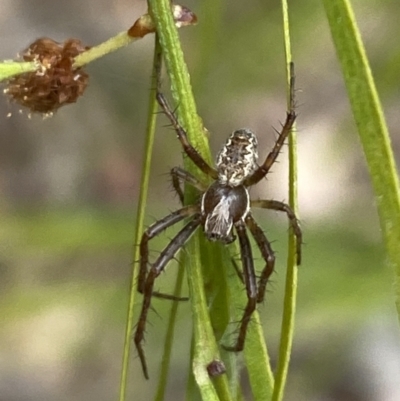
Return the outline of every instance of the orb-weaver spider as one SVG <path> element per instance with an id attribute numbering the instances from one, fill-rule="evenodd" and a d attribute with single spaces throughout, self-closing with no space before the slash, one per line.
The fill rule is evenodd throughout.
<path id="1" fill-rule="evenodd" d="M 293 229 L 296 239 L 297 265 L 301 263 L 301 253 L 302 233 L 295 214 L 288 204 L 274 200 L 250 200 L 248 188 L 264 178 L 275 161 L 296 119 L 294 97 L 294 66 L 290 64 L 290 103 L 285 122 L 276 140 L 275 145 L 262 164 L 258 166 L 257 140 L 254 134 L 247 128 L 235 130 L 217 155 L 216 168 L 211 167 L 188 141 L 187 134 L 168 104 L 158 85 L 157 100 L 161 108 L 171 122 L 185 153 L 201 171 L 213 179 L 213 183 L 207 187 L 191 174 L 181 168 L 175 167 L 171 171 L 173 185 L 183 203 L 183 192 L 179 185 L 181 180 L 202 191 L 201 201 L 195 205 L 185 206 L 151 225 L 145 231 L 140 242 L 140 256 L 138 282 L 138 291 L 144 294 L 143 302 L 134 338 L 145 377 L 148 378 L 148 371 L 142 344 L 148 312 L 153 294 L 168 299 L 177 300 L 172 296 L 153 292 L 155 280 L 175 255 L 184 245 L 199 226 L 203 227 L 204 233 L 208 240 L 221 242 L 227 244 L 235 240 L 234 229 L 239 239 L 243 269 L 242 279 L 245 285 L 248 299 L 239 327 L 239 334 L 235 345 L 223 348 L 237 352 L 243 350 L 248 325 L 257 304 L 263 301 L 267 283 L 274 269 L 275 257 L 269 241 L 260 227 L 252 216 L 251 207 L 270 209 L 285 212 Z M 189 222 L 179 231 L 148 269 L 148 242 L 168 228 L 186 218 L 190 218 Z M 250 231 L 266 264 L 257 280 L 250 243 L 246 230 Z"/>

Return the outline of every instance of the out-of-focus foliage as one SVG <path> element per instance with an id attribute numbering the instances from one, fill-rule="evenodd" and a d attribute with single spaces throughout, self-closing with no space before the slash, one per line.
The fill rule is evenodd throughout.
<path id="1" fill-rule="evenodd" d="M 78 104 L 66 107 L 49 120 L 18 114 L 17 108 L 0 99 L 0 210 L 1 214 L 0 313 L 3 317 L 0 332 L 0 392 L 5 398 L 101 400 L 117 396 L 128 291 L 136 199 L 151 68 L 152 38 L 146 39 L 90 65 L 91 84 Z M 301 219 L 305 237 L 304 265 L 299 272 L 299 303 L 293 356 L 286 399 L 381 400 L 398 390 L 400 346 L 391 322 L 396 320 L 390 270 L 386 265 L 370 185 L 321 3 L 307 0 L 290 4 L 293 49 L 298 85 L 299 190 Z M 261 153 L 265 155 L 275 136 L 272 128 L 285 118 L 285 82 L 280 3 L 272 1 L 222 2 L 214 24 L 210 12 L 217 12 L 206 2 L 185 2 L 199 17 L 199 25 L 180 31 L 199 109 L 215 152 L 232 130 L 244 126 L 254 129 L 259 137 Z M 60 41 L 72 35 L 89 44 L 96 44 L 130 26 L 135 19 L 146 11 L 144 2 L 106 0 L 34 2 L 2 0 L 0 58 L 9 59 L 38 37 L 48 36 Z M 399 107 L 397 76 L 399 58 L 397 1 L 358 1 L 353 4 L 386 114 L 395 150 L 399 149 L 397 116 Z M 162 117 L 157 135 L 147 224 L 179 205 L 170 188 L 168 170 L 181 162 L 181 150 L 172 131 L 161 127 L 167 121 Z M 259 308 L 272 356 L 276 354 L 286 253 L 286 218 L 262 212 L 258 217 L 277 251 L 277 270 L 264 305 Z M 176 335 L 169 399 L 181 399 L 187 371 L 186 358 L 189 348 L 190 306 L 182 305 Z M 167 301 L 154 301 L 157 313 L 151 313 L 146 345 L 151 370 L 156 373 L 169 306 Z M 252 191 L 252 196 L 287 200 L 286 154 L 282 154 L 269 179 Z M 132 360 L 132 396 L 138 400 L 148 400 L 154 387 L 142 379 L 138 362 Z M 164 291 L 172 286 L 176 265 L 170 266 L 159 285 Z M 172 231 L 153 243 L 154 256 L 167 241 Z"/>

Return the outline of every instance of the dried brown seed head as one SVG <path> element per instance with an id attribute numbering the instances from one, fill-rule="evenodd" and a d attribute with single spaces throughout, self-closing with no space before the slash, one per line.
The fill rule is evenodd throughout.
<path id="1" fill-rule="evenodd" d="M 59 108 L 67 104 L 76 102 L 78 97 L 82 95 L 88 83 L 88 74 L 81 68 L 73 68 L 74 57 L 88 49 L 77 39 L 68 39 L 64 43 L 60 43 L 48 38 L 40 38 L 34 42 L 23 52 L 22 57 L 25 61 L 36 61 L 41 67 L 35 72 L 24 73 L 10 79 L 4 93 L 8 95 L 12 100 L 26 107 L 32 112 L 36 112 L 46 114 L 51 114 Z"/>

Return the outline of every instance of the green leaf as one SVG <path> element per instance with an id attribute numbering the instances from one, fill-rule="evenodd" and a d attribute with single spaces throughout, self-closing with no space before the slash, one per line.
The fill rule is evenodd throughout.
<path id="1" fill-rule="evenodd" d="M 349 0 L 324 0 L 324 4 L 338 58 L 340 62 L 351 106 L 371 178 L 383 236 L 389 260 L 395 271 L 396 305 L 400 320 L 400 201 L 399 178 L 396 172 L 396 167 L 390 140 L 382 109 L 366 54 L 351 5 Z"/>

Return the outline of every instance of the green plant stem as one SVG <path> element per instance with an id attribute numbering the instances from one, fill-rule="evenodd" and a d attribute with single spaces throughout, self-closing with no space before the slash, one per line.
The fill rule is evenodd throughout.
<path id="1" fill-rule="evenodd" d="M 156 124 L 157 108 L 158 107 L 155 96 L 156 92 L 156 69 L 157 63 L 161 62 L 161 50 L 155 38 L 155 47 L 153 59 L 153 69 L 150 94 L 149 98 L 148 115 L 146 133 L 145 156 L 143 160 L 139 199 L 136 218 L 136 227 L 134 237 L 133 261 L 131 278 L 130 295 L 126 327 L 120 388 L 119 401 L 125 401 L 126 397 L 126 391 L 130 356 L 131 352 L 133 323 L 133 319 L 136 290 L 137 261 L 139 260 L 139 242 L 143 232 L 145 212 L 147 202 L 150 172 L 155 131 Z"/>
<path id="2" fill-rule="evenodd" d="M 256 401 L 270 400 L 274 384 L 274 380 L 270 364 L 267 347 L 265 341 L 261 322 L 258 313 L 254 313 L 252 317 L 252 323 L 248 330 L 244 353 L 252 391 L 253 397 Z"/>
<path id="3" fill-rule="evenodd" d="M 76 57 L 73 65 L 75 68 L 79 68 L 91 62 L 123 47 L 141 38 L 136 38 L 130 37 L 126 31 L 124 31 L 96 46 L 91 47 L 90 49 L 82 53 Z M 3 61 L 5 62 L 0 63 L 0 81 L 28 72 L 33 72 L 41 68 L 41 63 L 31 62 Z"/>
<path id="4" fill-rule="evenodd" d="M 0 82 L 2 81 L 24 73 L 37 71 L 36 70 L 41 66 L 37 63 L 33 62 L 25 62 L 7 61 L 3 61 L 0 65 Z"/>
<path id="5" fill-rule="evenodd" d="M 141 38 L 134 38 L 128 35 L 127 31 L 124 31 L 111 38 L 104 42 L 98 45 L 92 47 L 88 50 L 80 54 L 76 57 L 74 62 L 73 67 L 78 68 L 83 66 L 95 60 L 104 56 L 121 48 Z"/>
<path id="6" fill-rule="evenodd" d="M 289 229 L 287 266 L 283 313 L 281 327 L 281 333 L 279 350 L 279 354 L 274 390 L 272 397 L 272 401 L 281 401 L 283 398 L 288 372 L 293 341 L 295 317 L 297 289 L 296 243 L 296 239 L 292 229 Z M 297 143 L 296 136 L 293 128 L 289 138 L 289 205 L 298 217 L 297 188 Z M 291 77 L 290 64 L 292 62 L 289 19 L 288 6 L 287 0 L 281 0 L 283 21 L 284 39 L 285 59 L 286 63 L 287 99 L 288 109 L 290 106 L 290 81 Z"/>
<path id="7" fill-rule="evenodd" d="M 164 349 L 161 365 L 159 382 L 158 383 L 156 395 L 153 401 L 163 401 L 165 397 L 165 393 L 167 384 L 168 372 L 169 368 L 174 335 L 174 331 L 176 320 L 178 310 L 179 302 L 175 301 L 176 302 L 172 302 L 170 314 L 168 323 L 168 327 L 163 349 Z M 174 294 L 175 297 L 180 297 L 184 278 L 185 276 L 185 269 L 180 265 L 178 272 L 175 285 Z"/>
<path id="8" fill-rule="evenodd" d="M 355 119 L 371 178 L 383 237 L 389 261 L 394 270 L 395 276 L 396 303 L 399 320 L 400 320 L 400 254 L 399 250 L 400 238 L 400 186 L 389 135 L 379 98 L 352 8 L 349 0 L 324 0 L 324 5 L 337 55 L 340 62 L 353 114 Z"/>

